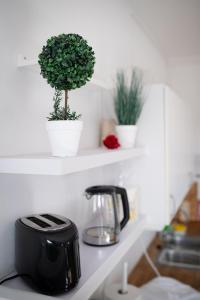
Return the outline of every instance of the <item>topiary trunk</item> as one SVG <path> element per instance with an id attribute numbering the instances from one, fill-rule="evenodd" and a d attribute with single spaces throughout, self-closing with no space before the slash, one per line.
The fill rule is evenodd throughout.
<path id="1" fill-rule="evenodd" d="M 65 90 L 65 114 L 67 120 L 67 109 L 68 95 L 68 90 Z"/>

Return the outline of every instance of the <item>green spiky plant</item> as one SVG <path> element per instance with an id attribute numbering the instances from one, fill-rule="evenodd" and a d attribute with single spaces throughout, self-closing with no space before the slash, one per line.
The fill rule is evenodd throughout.
<path id="1" fill-rule="evenodd" d="M 132 69 L 132 74 L 130 84 L 128 85 L 125 74 L 121 71 L 117 73 L 117 83 L 116 90 L 114 98 L 115 111 L 119 126 L 120 125 L 135 125 L 137 122 L 142 110 L 143 104 L 143 79 L 141 71 L 136 68 Z"/>
<path id="2" fill-rule="evenodd" d="M 49 38 L 45 46 L 44 45 L 41 54 L 40 52 L 38 62 L 40 66 L 42 75 L 52 87 L 56 89 L 54 97 L 54 112 L 50 114 L 49 120 L 76 120 L 81 116 L 71 111 L 68 105 L 68 91 L 74 89 L 79 88 L 87 83 L 92 77 L 94 71 L 95 59 L 94 51 L 83 37 L 77 34 L 71 33 L 73 34 L 62 34 Z M 65 91 L 65 96 L 64 107 L 61 107 L 61 93 L 58 91 Z"/>

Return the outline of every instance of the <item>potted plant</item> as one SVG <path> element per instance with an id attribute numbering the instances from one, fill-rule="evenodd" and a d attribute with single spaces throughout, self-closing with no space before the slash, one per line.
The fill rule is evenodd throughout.
<path id="1" fill-rule="evenodd" d="M 115 94 L 114 99 L 115 111 L 118 122 L 118 124 L 116 127 L 116 131 L 118 136 L 119 142 L 122 148 L 130 148 L 134 147 L 137 130 L 137 122 L 142 110 L 143 104 L 143 85 L 142 74 L 138 69 L 134 68 L 132 72 L 131 78 L 130 85 L 128 85 L 123 71 L 117 73 L 117 85 Z"/>
<path id="2" fill-rule="evenodd" d="M 60 35 L 49 38 L 43 47 L 38 60 L 41 70 L 41 74 L 54 89 L 55 87 L 54 104 L 54 110 L 49 116 L 46 127 L 48 132 L 50 142 L 53 155 L 62 157 L 69 156 L 74 156 L 77 154 L 80 137 L 82 129 L 82 121 L 80 120 L 80 115 L 75 112 L 72 112 L 68 104 L 68 91 L 79 88 L 87 83 L 92 77 L 94 70 L 95 58 L 93 49 L 88 44 L 84 38 L 77 34 L 60 34 Z M 61 105 L 62 99 L 62 90 L 65 94 L 64 101 L 64 106 Z"/>

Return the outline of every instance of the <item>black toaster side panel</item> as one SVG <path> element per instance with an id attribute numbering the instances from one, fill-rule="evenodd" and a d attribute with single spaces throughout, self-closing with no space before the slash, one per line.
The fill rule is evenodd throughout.
<path id="1" fill-rule="evenodd" d="M 72 289 L 78 282 L 81 275 L 80 264 L 79 244 L 78 239 L 78 233 L 76 228 L 72 222 L 72 226 L 69 230 L 65 230 L 58 232 L 45 233 L 29 228 L 18 221 L 16 222 L 15 247 L 15 257 L 16 269 L 19 274 L 26 274 L 32 281 L 35 285 L 36 288 L 47 294 L 55 294 L 64 292 Z"/>

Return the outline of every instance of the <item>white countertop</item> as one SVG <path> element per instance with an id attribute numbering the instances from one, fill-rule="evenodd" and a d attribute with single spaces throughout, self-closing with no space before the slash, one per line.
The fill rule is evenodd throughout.
<path id="1" fill-rule="evenodd" d="M 120 242 L 112 246 L 106 247 L 92 247 L 80 242 L 81 267 L 81 271 L 82 275 L 78 285 L 71 292 L 60 295 L 53 298 L 54 299 L 77 300 L 85 300 L 89 298 L 106 278 L 109 274 L 120 261 L 140 236 L 145 229 L 146 223 L 146 217 L 140 216 L 136 222 L 129 221 L 127 225 L 122 231 L 120 235 Z M 22 300 L 53 299 L 50 297 L 39 294 L 33 290 L 28 286 L 24 282 L 21 278 L 17 278 L 6 282 L 0 288 L 0 297 L 5 297 L 6 299 L 17 300 Z"/>

